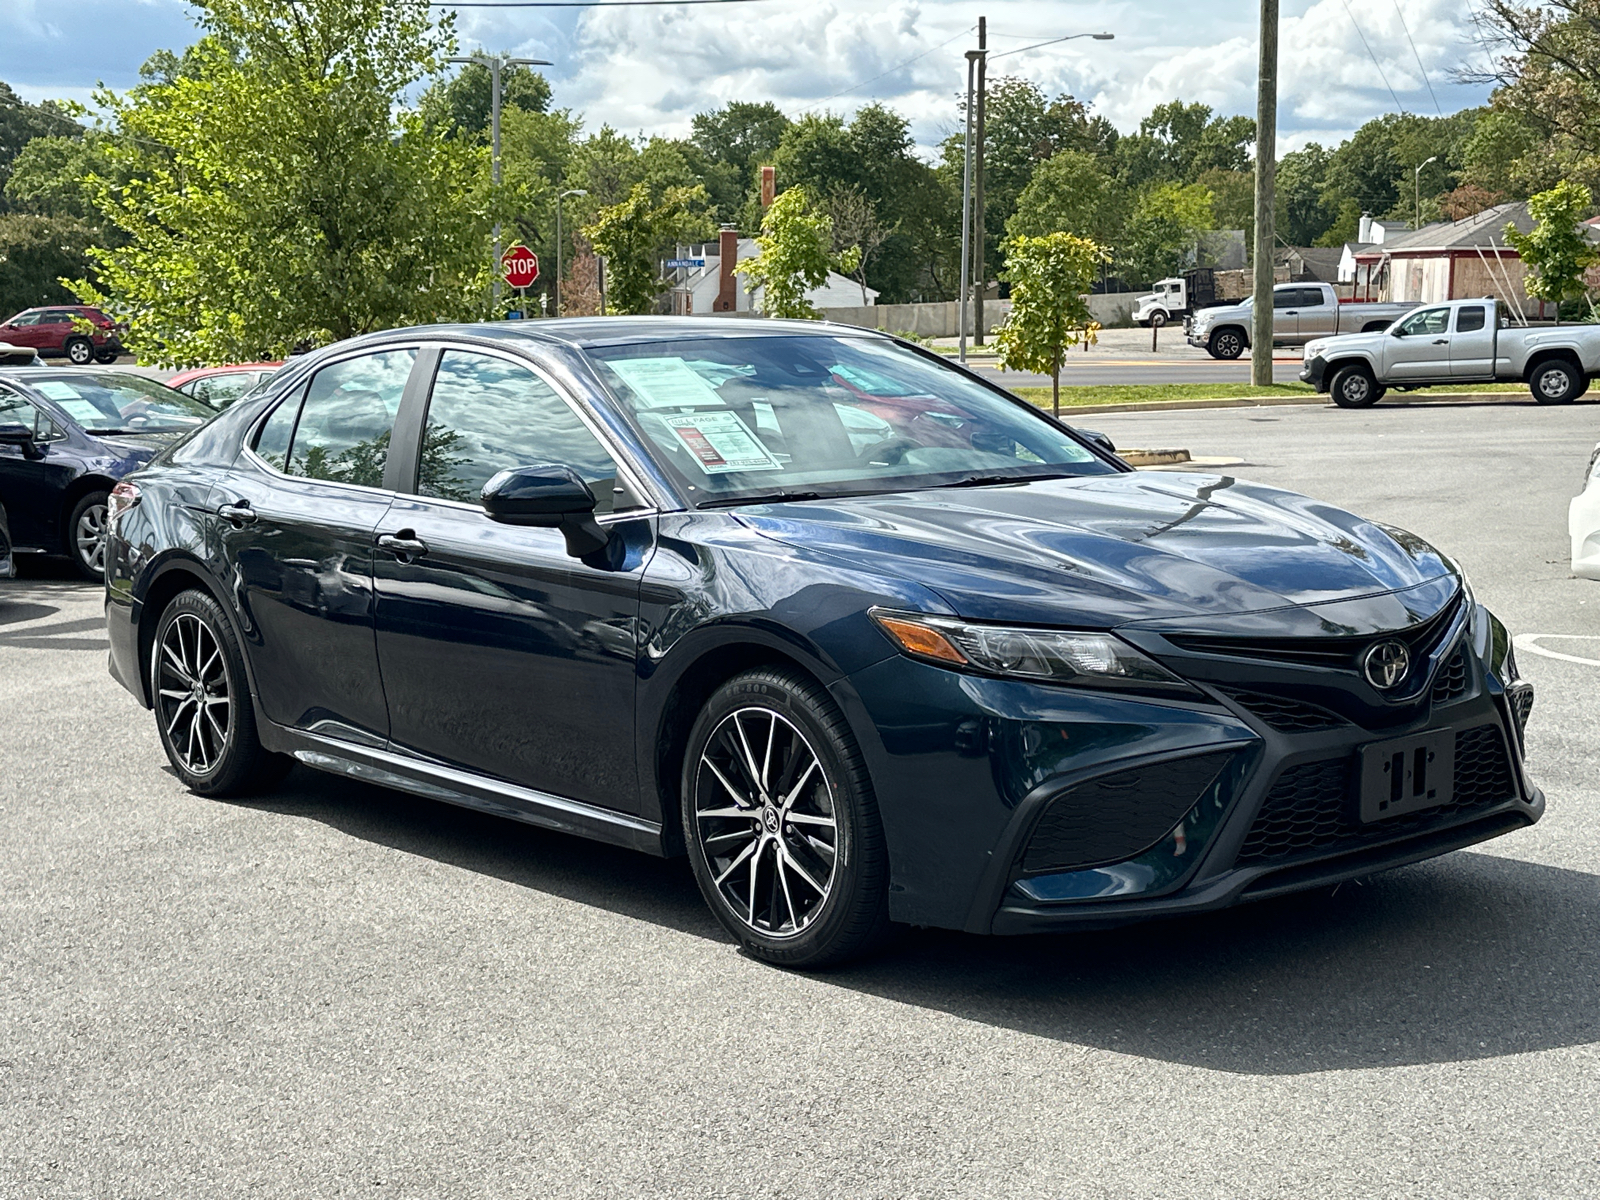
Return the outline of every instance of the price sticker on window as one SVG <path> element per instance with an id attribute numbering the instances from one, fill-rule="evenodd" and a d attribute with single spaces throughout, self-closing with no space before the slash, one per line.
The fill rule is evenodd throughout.
<path id="1" fill-rule="evenodd" d="M 728 411 L 681 414 L 665 418 L 675 437 L 694 457 L 701 470 L 709 475 L 736 472 L 782 470 L 782 466 L 736 414 Z"/>

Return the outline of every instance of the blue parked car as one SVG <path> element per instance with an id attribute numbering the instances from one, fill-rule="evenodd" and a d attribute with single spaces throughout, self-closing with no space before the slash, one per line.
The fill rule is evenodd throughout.
<path id="1" fill-rule="evenodd" d="M 214 410 L 154 381 L 127 372 L 22 367 L 0 370 L 0 504 L 8 510 L 14 551 L 67 555 L 85 579 L 103 580 L 107 497 L 118 480 L 149 461 L 155 453 L 215 415 Z"/>
<path id="2" fill-rule="evenodd" d="M 1135 473 L 1102 445 L 936 356 L 874 332 L 807 323 L 619 318 L 396 330 L 312 353 L 120 484 L 112 497 L 107 610 L 113 675 L 149 708 L 174 771 L 198 794 L 231 795 L 272 784 L 292 761 L 660 855 L 686 854 L 711 910 L 754 956 L 809 968 L 866 952 L 896 921 L 998 934 L 1070 929 L 1206 910 L 1369 874 L 1530 826 L 1545 804 L 1523 767 L 1523 728 L 1532 700 L 1502 626 L 1474 597 L 1457 565 L 1421 539 L 1295 494 L 1218 475 Z"/>

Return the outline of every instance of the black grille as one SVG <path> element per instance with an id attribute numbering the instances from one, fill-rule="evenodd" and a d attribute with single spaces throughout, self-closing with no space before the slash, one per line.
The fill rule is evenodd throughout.
<path id="1" fill-rule="evenodd" d="M 1333 712 L 1314 705 L 1278 696 L 1229 688 L 1218 688 L 1221 692 L 1260 719 L 1271 728 L 1285 732 L 1306 732 L 1341 727 L 1349 723 Z"/>
<path id="2" fill-rule="evenodd" d="M 1517 726 L 1519 742 L 1525 743 L 1525 734 L 1527 722 L 1534 702 L 1534 692 L 1531 686 L 1522 686 L 1510 691 L 1507 698 Z"/>
<path id="3" fill-rule="evenodd" d="M 1363 825 L 1356 816 L 1354 789 L 1355 756 L 1302 764 L 1286 769 L 1273 784 L 1236 860 L 1237 865 L 1271 862 L 1388 839 L 1449 823 L 1451 819 L 1514 797 L 1516 792 L 1502 735 L 1496 726 L 1488 725 L 1457 733 L 1455 747 L 1454 792 L 1451 803 L 1373 825 Z"/>
<path id="4" fill-rule="evenodd" d="M 1458 647 L 1436 677 L 1431 694 L 1431 700 L 1434 705 L 1449 703 L 1462 697 L 1467 693 L 1469 685 L 1466 652 L 1464 647 Z"/>
<path id="5" fill-rule="evenodd" d="M 1131 858 L 1153 845 L 1177 823 L 1218 776 L 1234 752 L 1217 752 L 1115 773 L 1082 783 L 1053 798 L 1041 817 L 1024 851 L 1022 866 L 1026 872 L 1067 870 Z"/>

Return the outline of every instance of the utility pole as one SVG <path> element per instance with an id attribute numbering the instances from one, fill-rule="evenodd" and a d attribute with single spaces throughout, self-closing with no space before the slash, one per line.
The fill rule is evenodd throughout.
<path id="1" fill-rule="evenodd" d="M 984 198 L 984 165 L 986 86 L 986 17 L 980 16 L 978 20 L 978 57 L 976 71 L 976 129 L 974 143 L 973 191 L 974 235 L 974 279 L 977 287 L 974 296 L 974 345 L 984 346 L 985 329 L 983 304 L 986 287 L 985 253 L 986 249 L 986 228 Z"/>
<path id="2" fill-rule="evenodd" d="M 491 169 L 492 183 L 497 193 L 501 180 L 500 125 L 502 95 L 501 74 L 503 67 L 520 65 L 533 66 L 554 65 L 549 61 L 493 55 L 478 54 L 468 56 L 446 58 L 447 62 L 462 64 L 475 64 L 486 67 L 491 72 Z M 498 302 L 501 288 L 500 262 L 501 250 L 501 226 L 497 217 L 493 227 L 493 252 L 494 272 L 492 286 L 492 298 Z"/>
<path id="3" fill-rule="evenodd" d="M 1414 229 L 1421 229 L 1420 210 L 1420 171 L 1426 166 L 1437 161 L 1438 156 L 1433 156 L 1417 166 L 1414 170 L 1414 208 L 1415 214 Z"/>
<path id="4" fill-rule="evenodd" d="M 1275 132 L 1278 62 L 1279 0 L 1260 0 L 1260 38 L 1256 152 L 1253 308 L 1251 327 L 1251 383 L 1256 386 L 1269 386 L 1273 383 L 1274 281 Z"/>
<path id="5" fill-rule="evenodd" d="M 971 217 L 975 66 L 981 55 L 979 51 L 968 51 L 965 55 L 967 62 L 966 114 L 961 222 L 962 220 L 958 293 L 958 358 L 961 363 L 966 363 L 968 326 L 967 320 L 971 273 Z"/>

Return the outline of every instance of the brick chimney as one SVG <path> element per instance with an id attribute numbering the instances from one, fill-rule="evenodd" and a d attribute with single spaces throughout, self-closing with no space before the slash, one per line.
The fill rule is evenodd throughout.
<path id="1" fill-rule="evenodd" d="M 737 278 L 733 272 L 737 260 L 738 232 L 733 226 L 723 226 L 719 234 L 719 291 L 713 305 L 713 312 L 732 312 L 737 310 Z"/>

